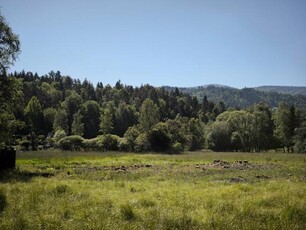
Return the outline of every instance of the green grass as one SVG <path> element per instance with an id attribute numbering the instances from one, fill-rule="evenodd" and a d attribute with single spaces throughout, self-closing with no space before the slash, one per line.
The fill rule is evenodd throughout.
<path id="1" fill-rule="evenodd" d="M 306 155 L 271 153 L 220 153 L 206 152 L 186 153 L 179 155 L 116 153 L 42 151 L 17 153 L 17 170 L 0 174 L 0 229 L 306 229 Z M 214 160 L 228 161 L 221 164 L 213 163 Z M 246 164 L 234 163 L 243 160 L 248 160 Z"/>

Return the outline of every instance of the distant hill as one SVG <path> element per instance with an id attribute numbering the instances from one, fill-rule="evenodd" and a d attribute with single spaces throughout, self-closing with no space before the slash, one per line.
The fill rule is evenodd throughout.
<path id="1" fill-rule="evenodd" d="M 255 87 L 254 89 L 265 92 L 275 92 L 283 94 L 297 95 L 300 94 L 306 96 L 306 87 L 302 87 L 288 86 L 262 86 L 258 87 Z"/>
<path id="2" fill-rule="evenodd" d="M 216 102 L 223 101 L 227 106 L 243 108 L 248 107 L 256 103 L 264 102 L 272 107 L 276 107 L 279 102 L 283 101 L 290 104 L 293 104 L 299 107 L 306 107 L 306 96 L 301 94 L 288 94 L 271 91 L 263 91 L 256 88 L 247 88 L 239 89 L 221 85 L 205 85 L 203 86 L 193 87 L 177 88 L 183 92 L 195 96 L 201 101 L 203 100 L 204 96 L 207 96 L 207 99 Z M 167 86 L 165 88 L 167 90 L 173 90 L 176 88 Z M 290 87 L 282 87 L 285 88 L 292 88 Z"/>

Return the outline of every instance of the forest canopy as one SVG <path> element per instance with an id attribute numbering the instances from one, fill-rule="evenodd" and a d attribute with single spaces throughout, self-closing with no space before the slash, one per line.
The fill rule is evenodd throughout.
<path id="1" fill-rule="evenodd" d="M 17 142 L 25 148 L 30 146 L 34 149 L 38 148 L 56 147 L 64 149 L 73 149 L 137 151 L 178 152 L 186 150 L 194 150 L 206 148 L 216 151 L 265 151 L 269 149 L 282 148 L 287 151 L 305 152 L 305 108 L 282 102 L 276 108 L 272 108 L 265 103 L 257 103 L 247 108 L 229 107 L 221 101 L 217 103 L 210 101 L 205 95 L 200 102 L 197 97 L 181 92 L 177 87 L 170 91 L 162 87 L 155 87 L 148 85 L 137 87 L 122 84 L 120 80 L 113 86 L 108 85 L 98 82 L 95 86 L 87 80 L 82 81 L 63 75 L 58 71 L 41 76 L 35 73 L 22 71 L 13 73 L 5 77 L 16 83 L 14 88 L 18 96 L 18 101 L 3 97 L 1 98 L 11 107 L 19 127 L 13 130 L 14 135 L 10 141 Z"/>

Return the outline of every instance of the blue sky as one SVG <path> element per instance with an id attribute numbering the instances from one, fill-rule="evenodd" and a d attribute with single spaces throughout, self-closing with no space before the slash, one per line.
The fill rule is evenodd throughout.
<path id="1" fill-rule="evenodd" d="M 29 71 L 36 72 L 40 75 L 59 70 L 64 75 L 82 79 L 86 78 L 95 84 L 99 81 L 113 86 L 118 79 L 125 84 L 137 86 L 147 83 L 156 86 L 168 85 L 173 86 L 195 86 L 216 83 L 239 88 L 266 85 L 306 86 L 306 0 L 149 0 L 44 0 L 4 0 L 0 2 L 2 12 L 14 32 L 18 34 L 22 44 L 22 52 L 11 71 Z"/>

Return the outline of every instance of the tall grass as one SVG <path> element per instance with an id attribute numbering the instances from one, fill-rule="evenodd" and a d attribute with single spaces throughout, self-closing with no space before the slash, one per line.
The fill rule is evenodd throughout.
<path id="1" fill-rule="evenodd" d="M 85 154 L 70 152 L 39 152 L 35 153 L 18 153 L 18 169 L 13 172 L 3 173 L 0 178 L 0 229 L 305 229 L 306 223 L 306 155 L 223 153 L 188 153 L 180 155 L 97 153 Z M 258 167 L 243 169 L 213 167 L 204 169 L 195 167 L 199 164 L 211 164 L 214 159 L 218 159 L 234 162 L 238 160 L 247 160 Z M 125 166 L 127 171 L 114 169 L 118 166 Z M 243 178 L 243 181 L 233 182 L 231 178 Z M 4 205 L 1 212 L 1 201 Z"/>

